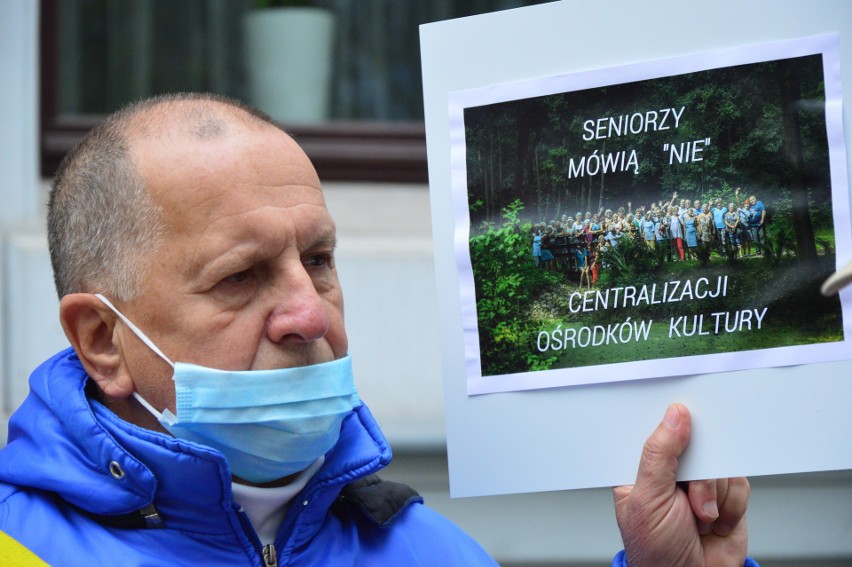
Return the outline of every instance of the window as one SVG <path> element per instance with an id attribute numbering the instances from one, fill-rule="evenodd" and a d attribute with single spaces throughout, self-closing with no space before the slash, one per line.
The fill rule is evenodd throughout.
<path id="1" fill-rule="evenodd" d="M 117 0 L 43 0 L 41 20 L 41 131 L 42 173 L 50 177 L 67 151 L 105 115 L 128 102 L 158 93 L 178 91 L 210 91 L 254 102 L 243 20 L 248 13 L 257 14 L 259 0 L 139 0 L 132 2 Z M 418 24 L 540 2 L 516 0 L 432 0 L 428 2 L 400 2 L 392 0 L 320 0 L 292 2 L 261 2 L 308 5 L 323 8 L 334 18 L 331 80 L 327 116 L 311 123 L 281 120 L 310 156 L 323 180 L 347 180 L 425 182 L 427 178 L 425 134 L 423 119 Z"/>

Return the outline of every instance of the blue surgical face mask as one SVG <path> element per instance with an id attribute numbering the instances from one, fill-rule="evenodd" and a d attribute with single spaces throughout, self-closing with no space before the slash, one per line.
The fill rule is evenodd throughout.
<path id="1" fill-rule="evenodd" d="M 359 403 L 352 373 L 350 356 L 324 363 L 308 366 L 268 370 L 230 371 L 171 361 L 154 343 L 103 296 L 95 295 L 118 316 L 138 338 L 174 368 L 176 409 L 174 414 L 169 409 L 157 410 L 134 391 L 133 396 L 175 437 L 195 442 L 220 451 L 227 460 L 233 475 L 254 483 L 265 483 L 280 479 L 305 469 L 334 446 L 338 439 L 343 418 Z"/>

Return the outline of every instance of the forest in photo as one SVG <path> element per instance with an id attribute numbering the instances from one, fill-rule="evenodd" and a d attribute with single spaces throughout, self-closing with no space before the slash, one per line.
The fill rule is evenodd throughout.
<path id="1" fill-rule="evenodd" d="M 817 289 L 835 267 L 834 229 L 822 59 L 821 54 L 730 67 L 467 108 L 464 112 L 468 202 L 470 219 L 469 251 L 475 287 L 482 376 L 559 368 L 594 367 L 611 363 L 763 349 L 843 340 L 840 300 L 822 297 Z M 666 302 L 636 302 L 616 308 L 576 310 L 578 297 L 645 289 L 668 282 L 718 281 L 727 276 L 725 295 Z M 613 340 L 612 327 L 631 330 L 628 340 Z"/>

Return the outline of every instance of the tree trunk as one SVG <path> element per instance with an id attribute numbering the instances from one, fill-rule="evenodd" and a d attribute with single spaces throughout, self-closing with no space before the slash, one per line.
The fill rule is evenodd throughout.
<path id="1" fill-rule="evenodd" d="M 539 149 L 537 144 L 534 149 L 534 159 L 535 163 L 534 167 L 536 182 L 536 197 L 535 201 L 537 205 L 537 210 L 540 216 L 541 205 L 541 201 L 543 193 L 541 182 L 541 176 L 539 162 L 538 151 Z"/>
<path id="2" fill-rule="evenodd" d="M 797 254 L 800 261 L 814 262 L 817 256 L 813 230 L 809 212 L 808 190 L 805 184 L 804 161 L 799 118 L 797 106 L 801 98 L 800 80 L 795 62 L 783 61 L 781 69 L 781 97 L 783 116 L 783 152 L 787 164 L 788 180 L 792 203 L 792 222 L 797 242 Z"/>
<path id="3" fill-rule="evenodd" d="M 486 191 L 486 218 L 491 219 L 494 213 L 493 209 L 494 191 L 494 163 L 495 159 L 494 154 L 494 134 L 492 130 L 489 134 L 489 180 Z"/>
<path id="4" fill-rule="evenodd" d="M 599 207 L 598 205 L 598 210 L 603 206 L 605 187 L 604 181 L 605 175 L 602 171 L 600 177 Z M 604 140 L 603 145 L 602 152 L 600 153 L 605 154 L 606 150 L 606 140 Z"/>

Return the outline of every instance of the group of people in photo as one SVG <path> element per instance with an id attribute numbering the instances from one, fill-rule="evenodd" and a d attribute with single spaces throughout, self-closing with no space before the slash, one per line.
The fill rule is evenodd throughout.
<path id="1" fill-rule="evenodd" d="M 608 248 L 616 248 L 624 238 L 639 239 L 652 249 L 660 249 L 660 257 L 669 262 L 681 262 L 698 258 L 699 250 L 703 249 L 707 255 L 714 251 L 723 256 L 731 254 L 746 257 L 760 254 L 766 237 L 767 210 L 765 204 L 754 195 L 742 199 L 737 187 L 734 201 L 725 204 L 721 198 L 704 202 L 682 198 L 678 201 L 676 192 L 667 204 L 662 201 L 633 209 L 631 201 L 616 210 L 601 208 L 597 213 L 577 212 L 572 219 L 567 213 L 551 221 L 534 223 L 532 227 L 532 254 L 535 265 L 547 270 L 579 273 L 579 287 L 591 287 L 597 284 L 602 264 L 602 252 Z"/>

